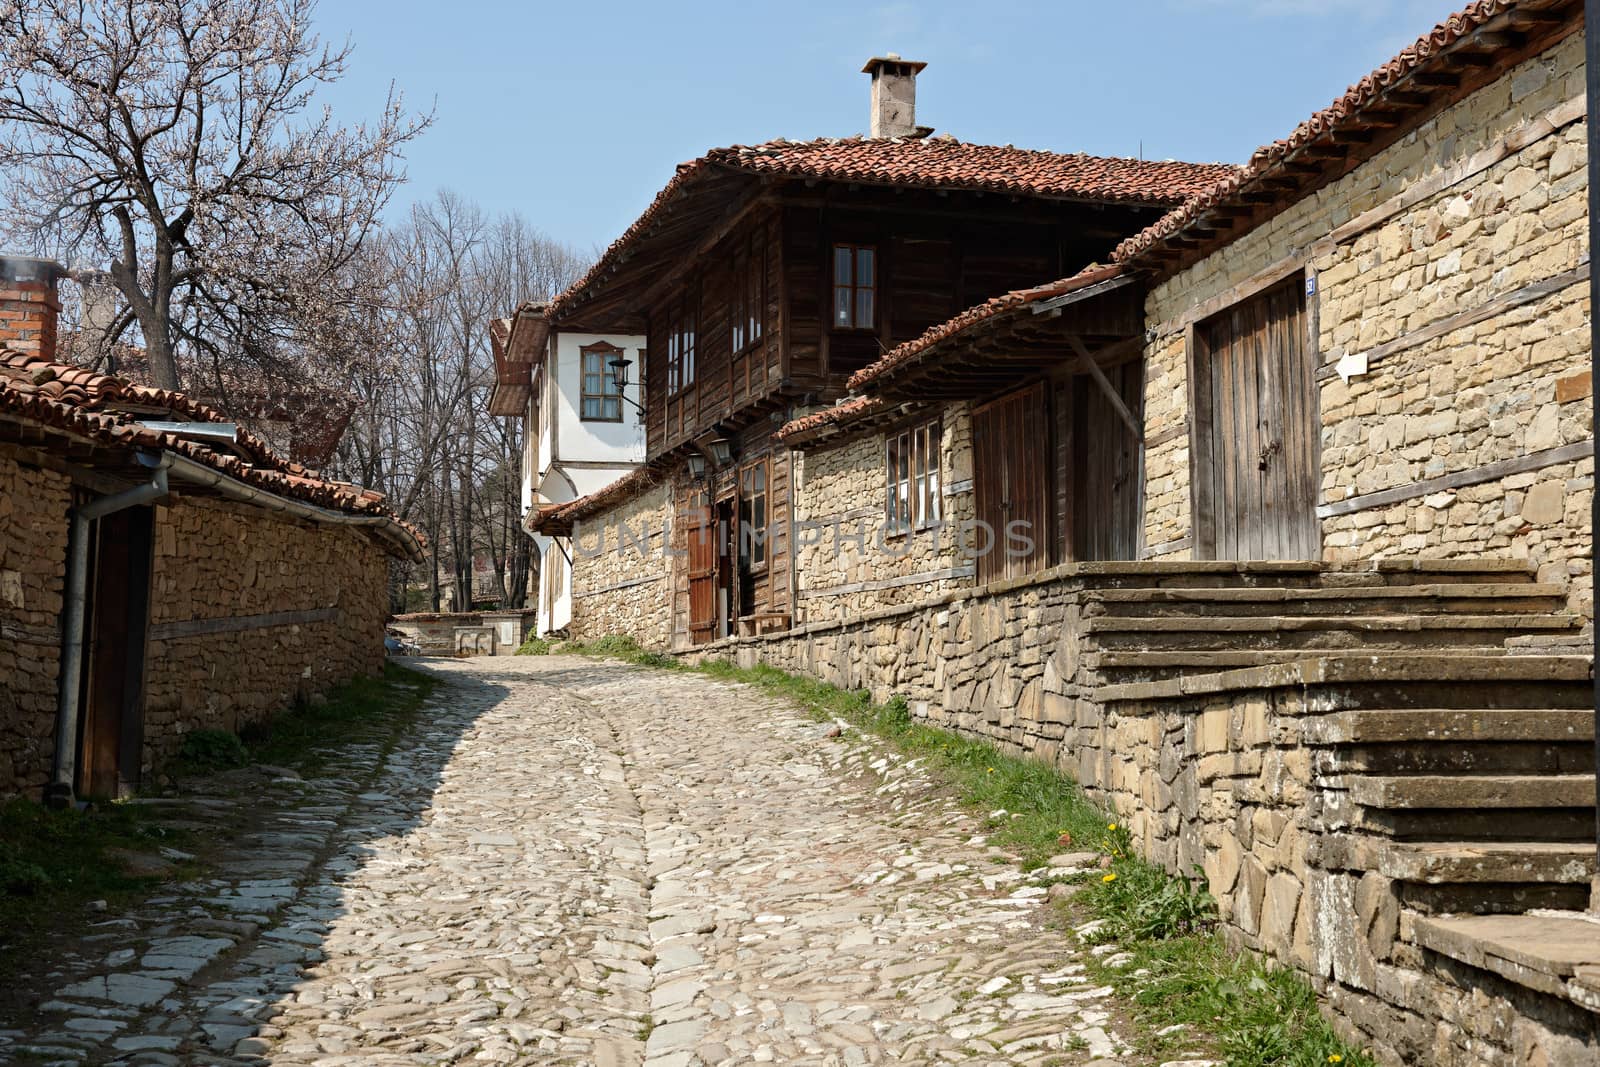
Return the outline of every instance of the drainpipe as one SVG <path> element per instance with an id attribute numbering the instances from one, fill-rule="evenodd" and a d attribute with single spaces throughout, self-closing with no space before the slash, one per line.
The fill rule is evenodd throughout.
<path id="1" fill-rule="evenodd" d="M 150 482 L 112 495 L 99 497 L 73 509 L 70 521 L 63 630 L 52 779 L 45 792 L 45 803 L 54 809 L 73 806 L 78 736 L 79 703 L 86 618 L 89 544 L 92 522 L 110 514 L 165 498 L 168 493 L 167 462 L 139 456 L 141 463 L 156 466 Z"/>

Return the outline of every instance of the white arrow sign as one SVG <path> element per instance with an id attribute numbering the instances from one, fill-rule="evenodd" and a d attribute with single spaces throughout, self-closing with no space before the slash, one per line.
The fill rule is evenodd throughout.
<path id="1" fill-rule="evenodd" d="M 1335 367 L 1336 371 L 1344 382 L 1348 383 L 1351 378 L 1358 375 L 1365 375 L 1368 371 L 1368 359 L 1365 353 L 1356 354 L 1346 353 L 1338 361 Z"/>

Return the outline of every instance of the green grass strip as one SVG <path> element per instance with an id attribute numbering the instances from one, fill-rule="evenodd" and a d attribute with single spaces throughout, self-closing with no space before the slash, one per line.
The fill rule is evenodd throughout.
<path id="1" fill-rule="evenodd" d="M 604 657 L 659 669 L 690 670 L 718 679 L 743 683 L 795 702 L 819 720 L 839 719 L 881 738 L 908 757 L 924 760 L 929 771 L 976 811 L 1007 814 L 989 819 L 990 843 L 1013 848 L 1029 870 L 1064 851 L 1098 851 L 1111 859 L 1104 872 L 1079 877 L 1085 885 L 1067 905 L 1077 917 L 1104 921 L 1094 940 L 1114 941 L 1133 958 L 1126 966 L 1108 968 L 1100 958 L 1084 956 L 1096 979 L 1113 986 L 1147 1029 L 1142 1050 L 1156 1054 L 1209 1035 L 1230 1067 L 1374 1067 L 1370 1057 L 1343 1041 L 1319 1012 L 1315 992 L 1302 976 L 1252 953 L 1229 950 L 1217 925 L 1215 904 L 1200 878 L 1177 877 L 1135 855 L 1128 830 L 1087 797 L 1072 779 L 1040 761 L 1004 754 L 990 743 L 914 721 L 902 697 L 879 705 L 864 691 L 851 691 L 762 665 L 744 669 L 717 658 L 691 667 L 670 656 L 645 651 L 626 637 L 604 637 L 591 642 L 559 642 L 546 652 Z M 1178 1024 L 1187 1026 L 1187 1033 L 1161 1039 L 1154 1031 Z"/>

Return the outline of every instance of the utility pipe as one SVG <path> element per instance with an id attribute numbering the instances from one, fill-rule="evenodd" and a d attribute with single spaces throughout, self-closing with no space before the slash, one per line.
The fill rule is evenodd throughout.
<path id="1" fill-rule="evenodd" d="M 152 481 L 115 494 L 99 497 L 73 509 L 70 521 L 65 598 L 63 646 L 59 674 L 59 686 L 52 777 L 44 795 L 47 806 L 66 809 L 74 804 L 83 651 L 86 620 L 89 544 L 93 521 L 114 513 L 165 498 L 168 494 L 167 464 L 156 459 Z M 151 462 L 140 456 L 141 462 Z"/>
<path id="2" fill-rule="evenodd" d="M 422 548 L 413 535 L 394 520 L 386 516 L 351 514 L 292 500 L 250 485 L 176 453 L 164 452 L 159 454 L 161 462 L 169 468 L 173 476 L 185 482 L 201 485 L 214 490 L 222 497 L 320 524 L 373 527 L 376 532 L 401 548 L 415 562 L 422 558 Z"/>

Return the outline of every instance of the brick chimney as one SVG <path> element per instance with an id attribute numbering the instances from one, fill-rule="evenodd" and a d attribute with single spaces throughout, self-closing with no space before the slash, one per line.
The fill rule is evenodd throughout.
<path id="1" fill-rule="evenodd" d="M 67 273 L 60 264 L 48 259 L 0 255 L 0 347 L 55 360 L 58 316 L 60 309 L 57 281 Z"/>
<path id="2" fill-rule="evenodd" d="M 923 62 L 903 60 L 897 53 L 889 53 L 885 56 L 869 59 L 862 71 L 871 75 L 871 116 L 869 136 L 873 138 L 925 137 L 932 129 L 917 126 L 915 112 L 915 91 L 917 74 L 928 65 Z"/>

